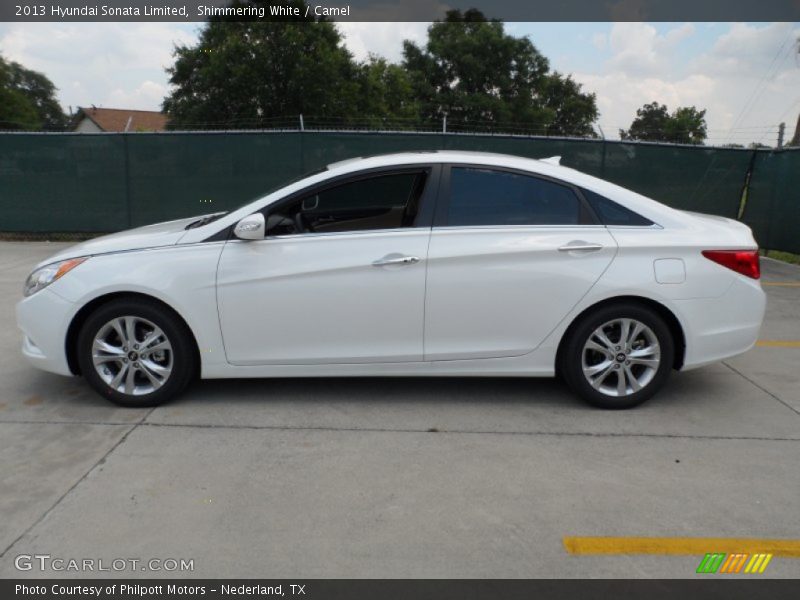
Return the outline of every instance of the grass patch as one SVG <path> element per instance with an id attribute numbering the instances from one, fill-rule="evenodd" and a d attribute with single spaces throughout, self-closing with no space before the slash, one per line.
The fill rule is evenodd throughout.
<path id="1" fill-rule="evenodd" d="M 0 232 L 0 241 L 39 241 L 62 242 L 78 242 L 88 240 L 106 234 L 102 233 L 82 232 Z"/>
<path id="2" fill-rule="evenodd" d="M 761 252 L 763 256 L 789 263 L 793 264 L 800 265 L 800 255 L 782 251 L 772 250 L 762 250 Z"/>

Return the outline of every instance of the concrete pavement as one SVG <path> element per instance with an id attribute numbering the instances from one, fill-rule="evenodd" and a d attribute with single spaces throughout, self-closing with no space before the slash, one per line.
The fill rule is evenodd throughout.
<path id="1" fill-rule="evenodd" d="M 12 311 L 29 268 L 62 244 L 0 242 L 0 452 L 0 577 L 92 576 L 88 573 L 17 571 L 15 556 L 41 554 L 68 559 L 193 559 L 194 571 L 182 573 L 122 571 L 117 575 L 219 577 L 692 577 L 702 556 L 571 556 L 562 545 L 563 536 L 672 536 L 800 539 L 800 347 L 761 346 L 727 363 L 675 375 L 661 393 L 636 411 L 606 412 L 587 408 L 556 381 L 512 379 L 363 379 L 210 381 L 198 383 L 176 402 L 157 409 L 127 410 L 114 407 L 94 394 L 83 381 L 36 372 L 22 360 Z M 765 286 L 770 300 L 762 339 L 800 342 L 800 286 Z M 800 282 L 800 268 L 764 260 L 763 282 Z M 800 559 L 774 558 L 763 577 L 800 577 Z"/>

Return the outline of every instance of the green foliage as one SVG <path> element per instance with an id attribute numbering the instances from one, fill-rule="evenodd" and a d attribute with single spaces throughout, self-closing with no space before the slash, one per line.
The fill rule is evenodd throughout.
<path id="1" fill-rule="evenodd" d="M 581 85 L 577 83 L 569 76 L 563 76 L 556 71 L 546 77 L 540 93 L 545 105 L 551 112 L 553 116 L 552 120 L 548 126 L 548 135 L 597 137 L 592 125 L 598 116 L 598 111 L 596 105 L 596 97 L 594 93 L 581 93 Z"/>
<path id="2" fill-rule="evenodd" d="M 68 119 L 55 98 L 56 88 L 45 75 L 28 69 L 15 62 L 9 62 L 0 57 L 0 130 L 63 130 L 66 126 Z"/>
<path id="3" fill-rule="evenodd" d="M 382 126 L 395 129 L 405 129 L 412 128 L 418 123 L 419 113 L 419 102 L 414 98 L 412 85 L 408 74 L 401 66 L 389 63 L 383 58 L 371 55 L 369 60 L 358 66 L 357 80 L 359 91 L 358 105 L 360 114 L 364 116 L 370 126 Z"/>
<path id="4" fill-rule="evenodd" d="M 353 114 L 353 107 L 358 98 L 357 69 L 350 54 L 343 45 L 341 36 L 332 23 L 302 16 L 287 21 L 285 16 L 281 22 L 266 20 L 233 20 L 223 17 L 213 18 L 202 32 L 197 47 L 178 46 L 175 50 L 176 62 L 168 71 L 174 90 L 164 101 L 163 108 L 170 115 L 170 127 L 209 128 L 241 128 L 267 126 L 271 118 L 303 113 L 321 117 Z M 233 5 L 256 5 L 287 4 L 284 0 L 239 0 Z M 302 0 L 291 0 L 288 4 L 302 8 L 301 15 L 306 13 Z"/>
<path id="5" fill-rule="evenodd" d="M 516 128 L 560 135 L 581 135 L 592 131 L 591 124 L 597 117 L 594 94 L 581 94 L 579 84 L 556 73 L 550 74 L 548 61 L 527 38 L 518 38 L 505 33 L 503 24 L 496 20 L 487 20 L 479 10 L 471 9 L 463 13 L 457 10 L 448 11 L 445 21 L 429 26 L 427 43 L 424 49 L 409 41 L 404 42 L 404 65 L 408 72 L 424 119 L 437 120 L 446 115 L 448 120 L 466 128 L 480 128 L 489 125 L 512 125 L 511 129 Z"/>
<path id="6" fill-rule="evenodd" d="M 500 21 L 489 21 L 477 10 L 449 11 L 446 21 L 431 25 L 428 43 L 423 49 L 408 41 L 404 43 L 404 62 L 399 66 L 375 56 L 360 64 L 353 60 L 333 23 L 321 19 L 280 17 L 280 21 L 233 21 L 222 17 L 209 20 L 196 46 L 175 48 L 176 63 L 168 69 L 173 90 L 162 106 L 170 117 L 170 128 L 230 128 L 269 127 L 277 119 L 300 113 L 310 117 L 335 119 L 336 123 L 408 129 L 440 121 L 446 113 L 450 124 L 476 129 L 499 126 L 506 131 L 515 129 L 555 135 L 593 135 L 591 124 L 598 117 L 594 94 L 584 94 L 572 78 L 549 72 L 549 63 L 528 39 L 507 35 Z M 237 6 L 287 4 L 278 0 L 236 0 Z M 306 13 L 304 0 L 290 0 L 289 4 Z"/>
<path id="7" fill-rule="evenodd" d="M 702 144 L 707 136 L 707 131 L 705 119 L 706 110 L 698 110 L 694 107 L 679 107 L 671 115 L 665 105 L 660 105 L 655 101 L 637 110 L 637 115 L 628 130 L 620 130 L 620 136 L 624 140 L 661 141 L 665 142 L 689 144 Z"/>

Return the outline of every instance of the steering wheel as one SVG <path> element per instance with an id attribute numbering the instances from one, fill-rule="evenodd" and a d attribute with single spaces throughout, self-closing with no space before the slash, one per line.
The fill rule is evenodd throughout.
<path id="1" fill-rule="evenodd" d="M 299 211 L 295 214 L 294 219 L 295 227 L 298 233 L 304 233 L 308 231 L 304 218 L 301 211 Z"/>

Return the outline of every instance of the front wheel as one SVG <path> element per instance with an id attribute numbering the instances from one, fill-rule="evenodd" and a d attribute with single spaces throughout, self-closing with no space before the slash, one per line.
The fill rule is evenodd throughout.
<path id="1" fill-rule="evenodd" d="M 605 409 L 624 409 L 639 405 L 654 395 L 666 380 L 672 368 L 674 355 L 674 341 L 667 325 L 658 313 L 642 305 L 628 303 L 607 306 L 581 319 L 571 332 L 561 357 L 561 369 L 569 387 L 590 404 Z"/>
<path id="2" fill-rule="evenodd" d="M 102 306 L 89 316 L 79 334 L 77 345 L 79 365 L 85 378 L 96 391 L 114 403 L 128 407 L 146 407 L 159 405 L 180 393 L 189 382 L 194 371 L 194 353 L 191 335 L 180 319 L 167 309 L 155 302 L 143 299 L 119 299 Z"/>

